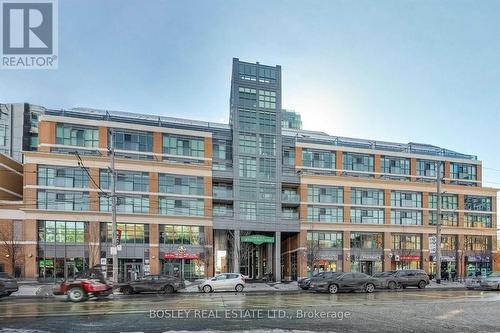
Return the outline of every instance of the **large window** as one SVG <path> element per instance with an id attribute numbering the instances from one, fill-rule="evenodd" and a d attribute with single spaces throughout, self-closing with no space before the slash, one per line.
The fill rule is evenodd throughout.
<path id="1" fill-rule="evenodd" d="M 184 137 L 167 134 L 163 135 L 163 154 L 173 155 L 193 157 L 204 158 L 204 139 L 202 138 Z"/>
<path id="2" fill-rule="evenodd" d="M 233 204 L 215 203 L 213 205 L 213 216 L 222 217 L 232 217 L 233 215 Z"/>
<path id="3" fill-rule="evenodd" d="M 391 210 L 391 224 L 410 225 L 422 225 L 422 212 L 420 211 L 408 210 Z"/>
<path id="4" fill-rule="evenodd" d="M 393 234 L 392 237 L 392 249 L 397 250 L 420 250 L 421 248 L 421 236 L 416 234 Z"/>
<path id="5" fill-rule="evenodd" d="M 257 93 L 256 89 L 252 88 L 244 87 L 239 87 L 238 91 L 239 93 L 239 102 L 241 106 L 246 107 L 256 107 L 257 105 Z"/>
<path id="6" fill-rule="evenodd" d="M 307 217 L 308 221 L 313 222 L 324 222 L 343 223 L 343 208 L 333 207 L 328 207 L 308 206 L 307 211 Z"/>
<path id="7" fill-rule="evenodd" d="M 121 129 L 114 129 L 115 149 L 122 150 L 142 152 L 152 152 L 153 148 L 153 138 L 152 133 L 148 132 L 143 132 Z"/>
<path id="8" fill-rule="evenodd" d="M 343 188 L 341 187 L 326 186 L 308 185 L 308 202 L 323 203 L 343 203 Z"/>
<path id="9" fill-rule="evenodd" d="M 441 215 L 441 225 L 446 226 L 458 226 L 458 214 L 454 212 L 442 212 Z M 430 211 L 429 214 L 429 224 L 432 225 L 436 225 L 437 221 L 437 212 L 435 211 Z"/>
<path id="10" fill-rule="evenodd" d="M 240 133 L 239 136 L 239 149 L 240 153 L 247 154 L 255 155 L 257 151 L 257 145 L 256 136 L 255 134 L 247 133 Z"/>
<path id="11" fill-rule="evenodd" d="M 260 158 L 259 161 L 259 177 L 265 179 L 275 179 L 276 177 L 276 159 Z"/>
<path id="12" fill-rule="evenodd" d="M 71 124 L 61 123 L 63 124 L 57 124 L 56 129 L 56 144 L 63 145 L 83 147 L 92 148 L 98 148 L 99 139 L 98 128 L 94 127 L 83 126 Z"/>
<path id="13" fill-rule="evenodd" d="M 275 156 L 276 154 L 276 136 L 272 135 L 267 135 L 261 134 L 259 137 L 259 155 L 268 156 Z"/>
<path id="14" fill-rule="evenodd" d="M 491 228 L 492 226 L 492 216 L 489 214 L 474 214 L 466 213 L 464 216 L 465 227 L 474 228 Z"/>
<path id="15" fill-rule="evenodd" d="M 383 233 L 364 233 L 352 232 L 350 238 L 351 248 L 365 249 L 372 250 L 383 250 Z"/>
<path id="16" fill-rule="evenodd" d="M 313 231 L 307 233 L 307 247 L 310 249 L 342 249 L 343 245 L 343 236 L 341 232 L 333 232 Z"/>
<path id="17" fill-rule="evenodd" d="M 465 250 L 472 251 L 483 252 L 487 251 L 491 251 L 491 237 L 489 236 L 465 236 Z"/>
<path id="18" fill-rule="evenodd" d="M 204 230 L 202 226 L 171 225 L 159 225 L 159 243 L 169 245 L 169 244 L 190 245 L 204 245 Z"/>
<path id="19" fill-rule="evenodd" d="M 122 244 L 149 244 L 149 225 L 145 224 L 117 223 L 117 230 L 121 231 L 120 242 Z M 111 245 L 112 242 L 112 223 L 101 223 L 101 242 L 106 242 Z"/>
<path id="20" fill-rule="evenodd" d="M 257 127 L 257 113 L 256 111 L 240 109 L 239 112 L 239 126 L 241 130 L 246 131 L 256 131 Z"/>
<path id="21" fill-rule="evenodd" d="M 355 188 L 351 188 L 351 204 L 356 205 L 363 205 L 384 206 L 384 191 L 382 190 L 375 189 Z"/>
<path id="22" fill-rule="evenodd" d="M 451 164 L 450 162 L 450 176 L 452 179 L 461 180 L 477 180 L 477 174 L 476 165 L 470 164 L 456 163 L 452 162 Z"/>
<path id="23" fill-rule="evenodd" d="M 398 175 L 410 175 L 410 159 L 406 158 L 387 156 L 381 156 L 381 167 L 382 173 Z"/>
<path id="24" fill-rule="evenodd" d="M 244 80 L 255 81 L 256 81 L 256 66 L 257 65 L 240 63 L 239 66 L 239 71 L 240 79 Z"/>
<path id="25" fill-rule="evenodd" d="M 351 208 L 350 213 L 350 222 L 360 224 L 384 224 L 384 209 L 371 209 L 355 208 Z"/>
<path id="26" fill-rule="evenodd" d="M 272 68 L 266 68 L 260 67 L 259 70 L 259 82 L 264 83 L 275 84 L 277 79 L 277 77 L 276 70 Z"/>
<path id="27" fill-rule="evenodd" d="M 458 195 L 450 194 L 442 194 L 441 197 L 441 208 L 443 209 L 447 209 L 454 210 L 458 209 Z M 433 193 L 429 194 L 428 198 L 429 208 L 436 209 L 437 207 L 437 195 Z"/>
<path id="28" fill-rule="evenodd" d="M 260 111 L 259 113 L 258 111 L 259 121 L 258 119 L 259 125 L 259 131 L 262 133 L 276 133 L 276 114 L 277 113 L 273 112 Z"/>
<path id="29" fill-rule="evenodd" d="M 403 207 L 422 208 L 422 193 L 418 192 L 407 192 L 395 191 L 391 191 L 391 207 Z"/>
<path id="30" fill-rule="evenodd" d="M 37 197 L 37 205 L 38 209 L 54 210 L 71 211 L 89 211 L 89 192 L 70 191 L 66 191 L 38 190 Z"/>
<path id="31" fill-rule="evenodd" d="M 240 204 L 240 218 L 244 220 L 256 220 L 257 212 L 257 207 L 255 202 L 251 202 L 241 201 Z"/>
<path id="32" fill-rule="evenodd" d="M 159 192 L 162 193 L 176 194 L 189 195 L 204 195 L 204 181 L 203 177 L 188 176 L 169 174 L 160 174 L 158 179 L 159 183 Z"/>
<path id="33" fill-rule="evenodd" d="M 84 243 L 85 227 L 85 222 L 55 221 L 45 221 L 41 220 L 43 221 L 38 221 L 38 238 L 39 242 L 50 243 L 73 243 L 82 244 Z"/>
<path id="34" fill-rule="evenodd" d="M 441 249 L 444 251 L 456 251 L 457 249 L 457 236 L 455 235 L 441 235 Z M 429 239 L 431 237 L 436 237 L 435 233 L 434 235 L 429 235 Z"/>
<path id="35" fill-rule="evenodd" d="M 119 171 L 116 171 L 116 189 L 119 191 L 125 191 L 148 192 L 149 190 L 149 174 L 145 172 Z M 108 170 L 100 169 L 100 184 L 101 188 L 106 189 L 110 189 L 111 176 Z"/>
<path id="36" fill-rule="evenodd" d="M 189 199 L 171 198 L 159 197 L 159 210 L 161 215 L 174 216 L 204 216 L 204 199 Z"/>
<path id="37" fill-rule="evenodd" d="M 295 150 L 292 148 L 284 148 L 283 151 L 283 165 L 286 166 L 294 167 L 295 165 Z"/>
<path id="38" fill-rule="evenodd" d="M 261 108 L 276 109 L 276 92 L 272 91 L 263 90 L 259 90 L 259 107 Z"/>
<path id="39" fill-rule="evenodd" d="M 49 166 L 45 166 L 39 165 L 37 174 L 38 178 L 38 185 L 43 186 L 65 187 L 74 188 L 87 188 L 88 186 L 89 178 L 86 172 L 81 168 L 61 167 Z"/>
<path id="40" fill-rule="evenodd" d="M 466 195 L 464 198 L 464 206 L 465 210 L 480 211 L 491 211 L 492 209 L 491 200 L 492 202 L 491 197 L 476 196 L 472 196 Z"/>
<path id="41" fill-rule="evenodd" d="M 373 155 L 360 154 L 350 153 L 343 153 L 343 169 L 346 170 L 365 172 L 374 172 L 374 159 Z"/>
<path id="42" fill-rule="evenodd" d="M 7 140 L 7 133 L 8 133 L 7 129 L 7 125 L 1 124 L 0 125 L 0 146 L 6 146 Z"/>
<path id="43" fill-rule="evenodd" d="M 309 167 L 329 169 L 335 169 L 335 152 L 329 151 L 317 151 L 306 149 L 302 149 L 302 165 L 305 167 Z"/>
<path id="44" fill-rule="evenodd" d="M 418 159 L 416 162 L 416 175 L 422 177 L 427 177 L 436 178 L 437 174 L 436 173 L 437 168 L 436 167 L 436 161 L 426 160 L 422 160 Z"/>
<path id="45" fill-rule="evenodd" d="M 256 159 L 251 157 L 240 157 L 239 162 L 239 176 L 245 178 L 256 178 Z"/>
<path id="46" fill-rule="evenodd" d="M 117 212 L 128 213 L 136 213 L 149 214 L 149 196 L 145 195 L 141 196 L 142 195 L 117 195 Z M 111 201 L 109 197 L 101 196 L 100 199 L 100 210 L 107 212 L 111 211 Z"/>

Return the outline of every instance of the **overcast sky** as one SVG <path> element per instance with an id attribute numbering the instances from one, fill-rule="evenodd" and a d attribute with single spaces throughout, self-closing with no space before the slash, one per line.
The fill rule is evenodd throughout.
<path id="1" fill-rule="evenodd" d="M 429 143 L 477 156 L 483 161 L 485 186 L 500 187 L 500 151 L 497 146 L 500 122 L 500 1 L 296 1 L 85 1 L 59 0 L 59 70 L 0 70 L 0 102 L 28 102 L 54 108 L 82 106 L 224 122 L 228 121 L 231 60 L 234 56 L 246 61 L 283 66 L 283 106 L 301 112 L 306 129 L 325 131 L 329 134 L 391 141 Z"/>

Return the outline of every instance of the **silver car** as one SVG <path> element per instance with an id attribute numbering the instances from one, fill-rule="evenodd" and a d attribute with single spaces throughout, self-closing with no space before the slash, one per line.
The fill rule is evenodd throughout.
<path id="1" fill-rule="evenodd" d="M 245 286 L 245 276 L 239 273 L 222 273 L 224 274 L 219 274 L 212 278 L 205 280 L 200 284 L 198 286 L 199 291 L 207 293 L 215 291 L 231 291 L 242 292 Z"/>
<path id="2" fill-rule="evenodd" d="M 480 286 L 482 289 L 491 290 L 499 290 L 500 292 L 500 272 L 492 272 L 480 280 Z"/>
<path id="3" fill-rule="evenodd" d="M 0 297 L 6 296 L 10 296 L 13 292 L 17 292 L 19 289 L 17 282 L 18 281 L 8 274 L 4 272 L 0 272 Z"/>

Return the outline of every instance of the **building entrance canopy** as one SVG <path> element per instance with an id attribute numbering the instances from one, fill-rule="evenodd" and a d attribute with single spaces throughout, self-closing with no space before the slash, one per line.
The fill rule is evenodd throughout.
<path id="1" fill-rule="evenodd" d="M 241 236 L 240 238 L 241 242 L 247 242 L 252 243 L 256 245 L 260 245 L 264 243 L 274 243 L 274 237 L 262 235 L 251 235 L 247 236 Z"/>

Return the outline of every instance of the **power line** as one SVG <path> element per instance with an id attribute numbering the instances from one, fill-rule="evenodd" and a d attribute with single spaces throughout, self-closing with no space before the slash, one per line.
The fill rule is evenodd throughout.
<path id="1" fill-rule="evenodd" d="M 102 190 L 102 189 L 96 182 L 88 170 L 89 169 L 85 166 L 83 161 L 79 153 L 75 149 L 75 152 L 74 152 L 78 159 L 78 164 L 86 173 L 92 182 L 100 191 L 104 196 L 108 196 L 108 194 Z"/>

